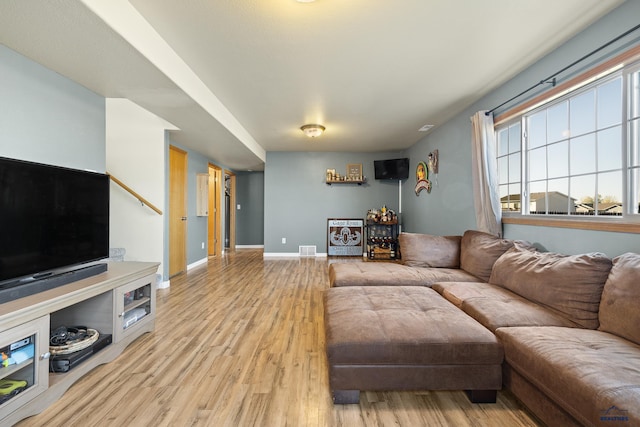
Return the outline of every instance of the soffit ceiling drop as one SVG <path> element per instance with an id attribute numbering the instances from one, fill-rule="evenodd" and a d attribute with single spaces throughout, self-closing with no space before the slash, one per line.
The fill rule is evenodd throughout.
<path id="1" fill-rule="evenodd" d="M 178 2 L 171 0 L 60 0 L 52 3 L 35 0 L 4 0 L 0 6 L 0 42 L 105 97 L 126 97 L 181 129 L 172 132 L 172 139 L 236 170 L 261 169 L 268 151 L 384 151 L 406 149 L 425 136 L 419 129 L 426 123 L 439 126 L 623 2 L 621 0 L 530 0 L 514 2 L 510 0 L 404 0 L 400 3 L 383 0 L 318 0 L 312 3 L 284 0 L 266 2 L 257 0 Z M 327 128 L 321 137 L 310 139 L 299 130 L 305 123 L 319 123 Z"/>

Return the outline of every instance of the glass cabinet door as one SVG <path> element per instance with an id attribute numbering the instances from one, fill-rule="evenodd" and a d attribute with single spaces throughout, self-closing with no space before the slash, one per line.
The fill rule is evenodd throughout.
<path id="1" fill-rule="evenodd" d="M 118 313 L 116 324 L 116 338 L 117 340 L 126 335 L 129 329 L 134 328 L 138 325 L 145 322 L 149 315 L 155 311 L 155 281 L 147 278 L 130 283 L 126 286 L 118 288 L 116 292 L 116 313 Z"/>
<path id="2" fill-rule="evenodd" d="M 10 329 L 0 332 L 0 350 L 2 361 L 0 365 L 0 413 L 10 413 L 38 395 L 48 387 L 48 368 L 49 350 L 48 346 L 49 328 L 49 317 L 48 315 Z"/>

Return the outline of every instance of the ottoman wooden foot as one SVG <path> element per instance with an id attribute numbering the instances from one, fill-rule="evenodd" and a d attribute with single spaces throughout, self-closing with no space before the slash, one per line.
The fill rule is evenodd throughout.
<path id="1" fill-rule="evenodd" d="M 466 390 L 466 393 L 469 399 L 472 403 L 496 403 L 497 394 L 497 390 Z"/>
<path id="2" fill-rule="evenodd" d="M 331 392 L 334 404 L 358 404 L 360 396 L 360 390 L 335 390 Z"/>

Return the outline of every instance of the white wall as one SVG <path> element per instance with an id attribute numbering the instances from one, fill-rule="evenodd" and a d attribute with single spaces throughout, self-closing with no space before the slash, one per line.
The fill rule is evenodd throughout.
<path id="1" fill-rule="evenodd" d="M 126 99 L 106 99 L 106 170 L 162 211 L 165 205 L 165 129 L 176 129 L 174 126 Z M 163 215 L 169 214 L 164 211 L 162 216 L 145 206 L 119 186 L 111 182 L 110 239 L 111 247 L 121 247 L 126 249 L 125 261 L 140 261 L 163 262 L 164 222 Z M 158 271 L 164 271 L 162 264 Z"/>

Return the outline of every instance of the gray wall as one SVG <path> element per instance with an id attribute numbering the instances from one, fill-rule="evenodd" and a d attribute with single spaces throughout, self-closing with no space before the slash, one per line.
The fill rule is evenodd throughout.
<path id="1" fill-rule="evenodd" d="M 458 234 L 476 225 L 473 209 L 472 185 L 470 173 L 471 165 L 471 127 L 470 118 L 476 111 L 491 109 L 543 79 L 551 75 L 627 30 L 637 25 L 640 14 L 640 0 L 629 0 L 574 38 L 448 122 L 436 128 L 408 151 L 412 166 L 424 159 L 434 149 L 440 149 L 440 164 L 439 185 L 428 195 L 423 191 L 418 198 L 413 193 L 415 178 L 409 180 L 402 188 L 405 215 L 405 230 L 437 234 Z M 504 225 L 505 237 L 527 239 L 548 250 L 571 254 L 598 250 L 612 257 L 627 251 L 640 251 L 640 235 L 636 234 L 590 231 L 517 225 Z M 559 83 L 594 62 L 590 62 L 560 78 Z M 627 47 L 634 39 L 638 41 L 638 33 L 624 42 Z M 607 52 L 623 49 L 625 46 L 619 46 Z"/>
<path id="2" fill-rule="evenodd" d="M 0 156 L 80 169 L 88 169 L 104 173 L 106 165 L 105 132 L 105 99 L 64 77 L 1 45 L 0 46 Z"/>
<path id="3" fill-rule="evenodd" d="M 187 263 L 189 264 L 207 257 L 208 251 L 208 217 L 196 216 L 196 204 L 197 174 L 202 173 L 208 173 L 208 164 L 210 160 L 204 157 L 200 154 L 194 151 L 188 150 L 187 193 L 187 252 Z M 224 211 L 222 214 L 224 222 Z"/>
<path id="4" fill-rule="evenodd" d="M 236 210 L 236 245 L 257 246 L 264 244 L 264 172 L 238 172 L 236 176 L 236 204 L 241 206 L 240 210 Z"/>
<path id="5" fill-rule="evenodd" d="M 460 234 L 461 230 L 474 229 L 476 225 L 473 213 L 473 195 L 470 170 L 471 165 L 470 120 L 466 114 L 457 117 L 441 127 L 434 128 L 427 138 L 410 148 L 407 152 L 412 170 L 422 161 L 426 162 L 429 153 L 435 149 L 439 150 L 439 172 L 437 176 L 428 176 L 432 183 L 432 189 L 429 194 L 425 189 L 416 196 L 415 191 L 416 180 L 414 172 L 402 187 L 403 212 L 404 220 L 403 231 L 427 233 L 438 235 Z"/>
<path id="6" fill-rule="evenodd" d="M 326 253 L 327 234 L 327 218 L 365 218 L 369 208 L 379 208 L 384 205 L 391 209 L 398 210 L 398 182 L 377 181 L 373 179 L 373 160 L 402 157 L 398 151 L 379 153 L 275 152 L 268 152 L 264 176 L 265 186 L 264 239 L 265 253 L 298 253 L 298 245 L 316 245 L 318 253 Z M 353 184 L 339 184 L 329 185 L 325 184 L 326 168 L 336 169 L 338 173 L 344 174 L 348 163 L 363 163 L 363 173 L 368 179 L 367 184 L 360 186 Z M 280 242 L 283 237 L 287 239 L 286 245 Z"/>

